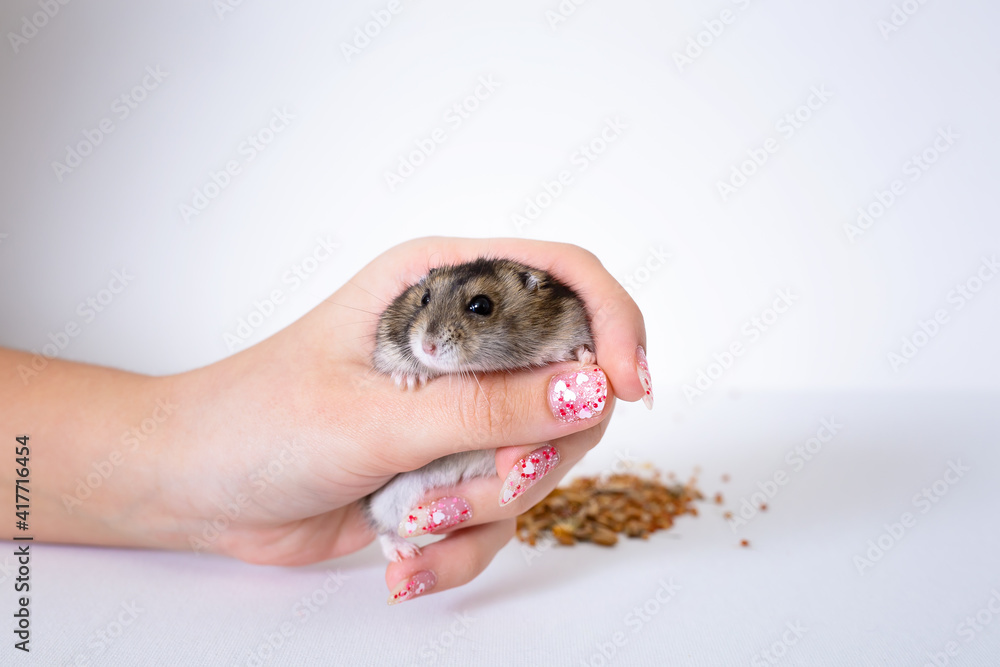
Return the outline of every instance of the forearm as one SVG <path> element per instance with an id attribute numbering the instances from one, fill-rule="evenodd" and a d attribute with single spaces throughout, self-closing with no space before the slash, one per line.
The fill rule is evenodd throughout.
<path id="1" fill-rule="evenodd" d="M 0 487 L 8 490 L 8 499 L 14 497 L 16 436 L 29 435 L 30 461 L 30 512 L 26 534 L 43 541 L 129 546 L 164 546 L 164 535 L 170 533 L 163 507 L 157 459 L 168 437 L 166 427 L 176 411 L 173 378 L 154 378 L 112 369 L 51 359 L 41 370 L 31 364 L 33 355 L 0 348 Z M 145 523 L 156 527 L 152 532 L 140 529 Z"/>

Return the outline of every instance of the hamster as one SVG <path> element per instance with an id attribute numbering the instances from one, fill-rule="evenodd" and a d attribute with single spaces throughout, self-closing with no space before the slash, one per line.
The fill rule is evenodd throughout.
<path id="1" fill-rule="evenodd" d="M 374 370 L 391 376 L 402 389 L 413 389 L 440 375 L 506 371 L 575 359 L 586 365 L 595 362 L 595 349 L 585 306 L 575 292 L 546 272 L 506 259 L 480 258 L 471 262 L 436 268 L 393 300 L 379 319 L 372 362 Z M 419 547 L 399 536 L 397 530 L 406 513 L 425 497 L 430 488 L 453 486 L 466 479 L 496 475 L 495 449 L 455 453 L 436 460 L 416 470 L 399 474 L 361 502 L 366 516 L 378 534 L 385 557 L 395 561 L 419 554 Z"/>

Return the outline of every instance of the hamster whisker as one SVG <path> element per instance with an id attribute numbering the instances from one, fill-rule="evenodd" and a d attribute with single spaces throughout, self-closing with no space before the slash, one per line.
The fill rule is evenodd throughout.
<path id="1" fill-rule="evenodd" d="M 428 266 L 432 266 L 430 265 L 434 263 L 434 257 L 439 257 L 443 254 L 440 251 L 436 251 L 428 255 Z"/>
<path id="2" fill-rule="evenodd" d="M 368 294 L 377 300 L 380 301 L 387 306 L 390 304 L 386 301 L 370 291 L 357 284 L 352 281 L 348 281 L 348 285 L 349 284 L 364 292 Z"/>
<path id="3" fill-rule="evenodd" d="M 335 325 L 331 328 L 338 328 L 348 326 L 352 326 L 365 325 L 370 324 L 371 320 L 362 320 L 364 321 L 348 322 L 342 322 Z M 369 334 L 373 337 L 377 334 L 373 333 Z"/>
<path id="4" fill-rule="evenodd" d="M 372 315 L 378 317 L 380 313 L 375 312 L 356 307 L 327 300 L 326 303 L 361 312 Z"/>
<path id="5" fill-rule="evenodd" d="M 480 391 L 483 395 L 487 402 L 488 406 L 492 407 L 488 396 L 483 389 L 481 384 L 475 372 L 470 370 L 469 372 L 479 388 Z"/>

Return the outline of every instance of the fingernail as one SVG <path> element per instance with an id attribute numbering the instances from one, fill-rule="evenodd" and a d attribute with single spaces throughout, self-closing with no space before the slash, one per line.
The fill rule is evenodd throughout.
<path id="1" fill-rule="evenodd" d="M 604 410 L 607 394 L 607 380 L 605 374 L 599 367 L 594 366 L 578 370 L 559 374 L 552 377 L 549 387 L 549 402 L 553 415 L 558 419 L 565 422 L 573 422 L 597 416 Z"/>
<path id="2" fill-rule="evenodd" d="M 546 445 L 531 452 L 516 463 L 504 481 L 499 501 L 499 506 L 504 506 L 522 494 L 556 466 L 560 459 L 558 450 L 550 445 Z"/>
<path id="3" fill-rule="evenodd" d="M 430 591 L 436 585 L 437 581 L 436 575 L 430 571 L 421 571 L 412 575 L 393 588 L 387 601 L 389 605 L 398 604 L 422 595 Z"/>
<path id="4" fill-rule="evenodd" d="M 457 497 L 444 497 L 413 508 L 400 523 L 398 529 L 398 534 L 402 537 L 411 537 L 432 532 L 436 530 L 456 525 L 472 518 L 472 508 L 465 499 Z"/>
<path id="5" fill-rule="evenodd" d="M 636 352 L 636 368 L 639 379 L 644 391 L 644 394 L 642 399 L 646 407 L 651 410 L 653 407 L 654 399 L 651 381 L 651 377 L 648 366 L 646 355 L 642 346 L 638 346 Z"/>

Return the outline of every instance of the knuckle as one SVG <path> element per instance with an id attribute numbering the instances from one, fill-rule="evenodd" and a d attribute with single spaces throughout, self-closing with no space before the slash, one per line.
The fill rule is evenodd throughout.
<path id="1" fill-rule="evenodd" d="M 458 405 L 459 409 L 458 419 L 466 438 L 466 444 L 479 447 L 489 443 L 503 443 L 509 440 L 516 427 L 526 416 L 526 405 L 519 392 L 511 390 L 506 375 L 501 374 L 497 377 L 466 383 Z"/>
<path id="2" fill-rule="evenodd" d="M 603 266 L 599 258 L 591 251 L 585 248 L 578 246 L 572 246 L 578 249 L 582 259 L 589 261 L 595 264 Z"/>

